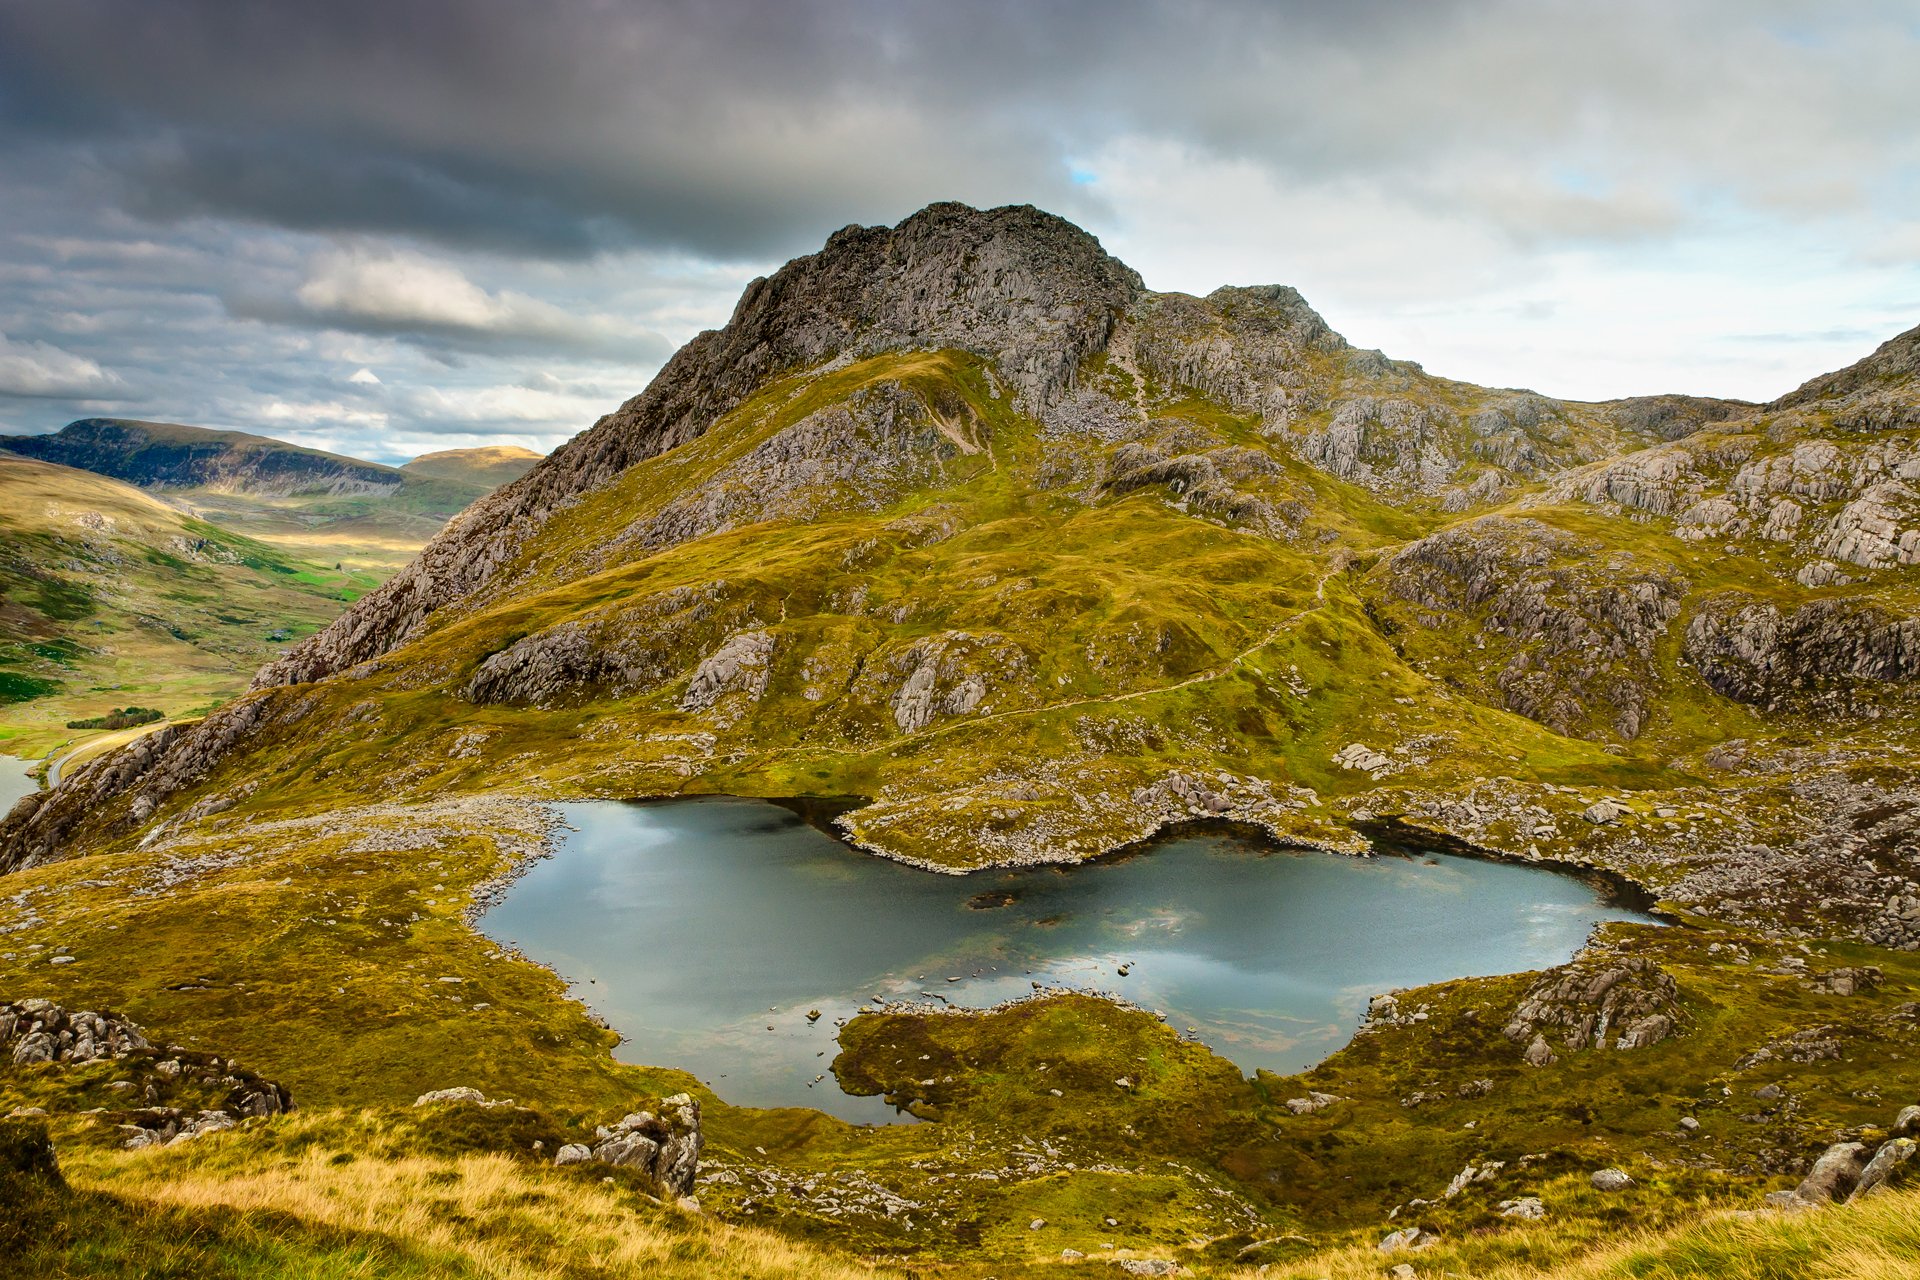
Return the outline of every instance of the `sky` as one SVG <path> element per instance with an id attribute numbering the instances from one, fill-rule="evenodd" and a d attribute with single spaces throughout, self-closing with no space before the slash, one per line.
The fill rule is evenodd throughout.
<path id="1" fill-rule="evenodd" d="M 1920 1 L 1562 0 L 1160 0 L 550 0 L 253 0 L 0 0 L 0 432 L 46 432 L 84 415 L 139 417 L 243 429 L 383 461 L 477 443 L 552 448 L 639 390 L 680 342 L 725 320 L 743 286 L 850 223 L 892 224 L 933 200 L 1036 204 L 1082 224 L 1157 289 L 1204 293 L 1222 284 L 1291 283 L 1348 339 L 1454 378 L 1587 399 L 1673 391 L 1768 400 L 1920 321 Z"/>

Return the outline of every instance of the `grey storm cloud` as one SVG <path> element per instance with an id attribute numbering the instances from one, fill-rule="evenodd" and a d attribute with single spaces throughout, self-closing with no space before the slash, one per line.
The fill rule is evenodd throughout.
<path id="1" fill-rule="evenodd" d="M 1826 209 L 1896 195 L 1876 189 L 1890 151 L 1913 158 L 1920 78 L 1913 76 L 1911 4 L 1831 6 L 1750 0 L 1592 5 L 1548 0 L 1434 0 L 1428 3 L 931 3 L 921 0 L 528 5 L 515 0 L 334 0 L 326 5 L 65 1 L 0 8 L 0 109 L 12 139 L 76 142 L 124 184 L 128 207 L 152 216 L 231 215 L 289 228 L 407 233 L 453 245 L 566 257 L 632 245 L 739 258 L 798 252 L 854 217 L 896 217 L 932 199 L 1025 200 L 1084 215 L 1099 199 L 1073 183 L 1070 159 L 1114 136 L 1157 137 L 1308 178 L 1360 173 L 1493 223 L 1566 238 L 1660 233 L 1684 217 L 1675 183 L 1780 208 Z"/>

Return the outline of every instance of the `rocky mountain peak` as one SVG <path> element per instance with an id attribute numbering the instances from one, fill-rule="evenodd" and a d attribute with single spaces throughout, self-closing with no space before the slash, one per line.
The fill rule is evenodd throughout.
<path id="1" fill-rule="evenodd" d="M 1911 394 L 1916 378 L 1920 378 L 1920 325 L 1887 340 L 1870 355 L 1846 368 L 1813 378 L 1768 407 L 1779 411 L 1820 405 L 1831 409 L 1835 426 L 1867 430 L 1920 425 L 1920 410 Z"/>
<path id="2" fill-rule="evenodd" d="M 328 628 L 261 672 L 255 688 L 315 680 L 380 655 L 403 642 L 430 613 L 481 586 L 554 511 L 641 461 L 693 440 L 770 380 L 791 372 L 894 350 L 956 348 L 988 359 L 1017 399 L 1037 411 L 1070 393 L 1081 361 L 1104 348 L 1126 309 L 1146 292 L 1138 274 L 1103 251 L 1096 238 L 1064 219 L 1026 205 L 984 210 L 952 202 L 931 205 L 891 228 L 851 226 L 833 234 L 823 248 L 747 285 L 726 327 L 701 333 L 676 353 L 646 389 L 564 446 L 521 479 L 476 504 L 442 531 L 412 564 Z"/>

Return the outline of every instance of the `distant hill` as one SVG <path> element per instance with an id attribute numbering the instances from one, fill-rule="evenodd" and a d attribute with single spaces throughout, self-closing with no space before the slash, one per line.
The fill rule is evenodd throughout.
<path id="1" fill-rule="evenodd" d="M 447 450 L 424 454 L 409 461 L 400 468 L 406 475 L 464 483 L 492 489 L 520 478 L 545 456 L 521 447 L 508 445 Z"/>
<path id="2" fill-rule="evenodd" d="M 243 688 L 253 669 L 282 646 L 311 634 L 379 580 L 375 573 L 332 570 L 208 522 L 132 486 L 91 472 L 0 453 L 0 737 L 49 744 L 72 737 L 65 723 L 135 704 L 178 715 L 213 705 Z"/>
<path id="3" fill-rule="evenodd" d="M 54 434 L 0 436 L 0 450 L 118 480 L 160 496 L 165 503 L 313 561 L 390 573 L 401 566 L 459 510 L 530 468 L 541 456 L 516 447 L 453 450 L 426 455 L 400 468 L 305 447 L 251 433 L 128 419 L 92 418 L 75 421 Z"/>
<path id="4" fill-rule="evenodd" d="M 220 492 L 286 496 L 305 494 L 377 494 L 396 490 L 406 480 L 398 469 L 238 431 L 214 430 L 180 424 L 106 418 L 76 420 L 55 434 L 0 437 L 0 447 L 16 454 L 93 472 L 145 488 L 202 488 Z"/>

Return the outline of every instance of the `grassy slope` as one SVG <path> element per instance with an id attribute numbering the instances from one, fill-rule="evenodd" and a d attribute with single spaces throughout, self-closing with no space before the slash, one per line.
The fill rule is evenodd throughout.
<path id="1" fill-rule="evenodd" d="M 127 485 L 85 472 L 0 454 L 0 532 L 7 546 L 0 569 L 0 742 L 14 753 L 35 753 L 77 736 L 63 724 L 130 704 L 155 705 L 175 716 L 199 713 L 243 689 L 253 670 L 284 643 L 310 634 L 377 581 L 367 574 L 326 569 L 190 516 Z"/>
<path id="2" fill-rule="evenodd" d="M 118 1007 L 289 1082 L 312 1107 L 384 1107 L 456 1082 L 512 1094 L 577 1124 L 681 1079 L 611 1063 L 608 1038 L 544 972 L 496 952 L 461 922 L 470 893 L 513 860 L 499 833 L 530 821 L 495 812 L 341 807 L 478 792 L 511 775 L 531 794 L 578 796 L 692 790 L 889 797 L 951 792 L 940 809 L 971 825 L 1059 812 L 1058 794 L 1123 794 L 1141 778 L 1197 764 L 1315 788 L 1326 802 L 1364 795 L 1371 782 L 1328 761 L 1345 742 L 1432 738 L 1437 747 L 1398 782 L 1444 787 L 1496 773 L 1600 789 L 1689 783 L 1676 763 L 1744 717 L 1664 655 L 1671 714 L 1630 745 L 1572 740 L 1475 700 L 1473 651 L 1395 652 L 1367 612 L 1370 562 L 1446 520 L 1438 511 L 1398 511 L 1271 450 L 1286 483 L 1309 490 L 1328 537 L 1282 543 L 1194 516 L 1165 488 L 1107 497 L 1034 484 L 1061 451 L 1010 410 L 964 356 L 891 356 L 769 388 L 700 441 L 632 471 L 561 516 L 504 577 L 513 588 L 444 615 L 399 665 L 274 696 L 313 714 L 269 729 L 273 749 L 232 763 L 175 806 L 222 793 L 236 808 L 150 846 L 21 873 L 0 919 L 26 925 L 0 954 L 0 990 Z M 1008 1072 L 940 1112 L 945 1122 L 868 1135 L 809 1112 L 748 1112 L 709 1098 L 712 1160 L 760 1192 L 713 1190 L 721 1212 L 866 1249 L 1052 1256 L 1081 1235 L 1029 1234 L 1026 1218 L 1041 1215 L 1097 1238 L 1095 1206 L 1128 1205 L 1125 1240 L 1147 1250 L 1261 1228 L 1377 1238 L 1385 1212 L 1488 1153 L 1546 1152 L 1540 1185 L 1565 1201 L 1551 1232 L 1508 1225 L 1460 1260 L 1559 1259 L 1638 1220 L 1675 1222 L 1721 1201 L 1751 1202 L 1769 1149 L 1802 1159 L 1838 1126 L 1875 1123 L 1920 1087 L 1903 1043 L 1876 1023 L 1917 981 L 1909 959 L 1835 947 L 1833 959 L 1883 963 L 1891 980 L 1875 997 L 1818 999 L 1704 957 L 1705 944 L 1735 936 L 1703 921 L 1636 940 L 1680 970 L 1696 1030 L 1641 1057 L 1589 1054 L 1531 1076 L 1495 1028 L 1452 1017 L 1465 1007 L 1508 1008 L 1521 979 L 1452 984 L 1430 996 L 1443 1015 L 1419 1035 L 1372 1036 L 1300 1081 L 1234 1082 L 1204 1055 L 1103 1006 L 1067 1006 L 1053 1039 L 1083 1048 L 1090 1080 L 1129 1073 L 1140 1056 L 1184 1063 L 1179 1112 L 1117 1090 L 1098 1107 L 1054 1108 Z M 885 381 L 964 401 L 985 452 L 953 458 L 941 483 L 863 508 L 733 530 L 657 552 L 603 556 L 607 535 L 687 492 L 806 414 Z M 587 689 L 546 706 L 475 706 L 456 695 L 477 663 L 527 635 L 724 581 L 725 629 L 761 625 L 779 638 L 768 696 L 729 725 L 677 710 L 681 680 L 612 697 Z M 1023 677 L 998 684 L 975 719 L 946 719 L 904 736 L 865 674 L 914 642 L 950 630 L 997 631 L 1027 656 Z M 1749 1129 L 1712 1123 L 1705 1110 L 1739 1054 L 1809 1022 L 1857 1021 L 1866 1057 L 1811 1067 L 1790 1083 L 1808 1105 Z M 1794 593 L 1649 521 L 1623 522 L 1570 506 L 1524 513 L 1673 563 L 1704 591 L 1747 585 Z M 932 1205 L 918 1227 L 821 1215 L 804 1183 L 869 1173 Z M 946 1173 L 999 1168 L 1036 1131 L 1083 1157 L 1006 1183 L 940 1184 Z M 1230 443 L 1265 447 L 1244 419 L 1192 398 L 1165 399 L 1160 412 Z M 1578 1169 L 1625 1160 L 1652 1191 L 1623 1209 L 1580 1192 Z M 940 813 L 904 806 L 887 832 L 895 845 L 933 856 L 956 847 Z M 1009 755 L 1063 760 L 1034 801 L 983 792 Z M 1410 1111 L 1398 1101 L 1446 1076 L 1497 1079 L 1488 1098 Z M 1706 1257 L 1747 1228 L 1675 1226 L 1683 1236 L 1630 1248 Z M 1310 1084 L 1352 1099 L 1336 1113 L 1295 1121 L 1274 1107 Z M 1470 1198 L 1434 1222 L 1464 1242 L 1493 1221 L 1489 1204 Z M 1708 1143 L 1683 1144 L 1671 1128 L 1684 1106 L 1708 1123 Z M 1298 835 L 1332 839 L 1332 805 L 1299 813 Z M 1817 1249 L 1783 1225 L 1752 1256 Z M 700 633 L 672 656 L 684 673 L 715 641 Z M 52 970 L 33 943 L 70 950 L 79 963 Z M 1090 851 L 1105 835 L 1098 810 L 1078 817 Z M 1736 723 L 1788 739 L 1820 725 Z M 854 1024 L 846 1069 L 856 1077 L 867 1026 Z M 1618 1253 L 1584 1267 L 1658 1269 Z M 1014 1036 L 967 1065 L 1023 1052 Z M 1360 1254 L 1310 1264 L 1353 1273 Z"/>
<path id="3" fill-rule="evenodd" d="M 413 477 L 445 480 L 492 489 L 525 475 L 544 455 L 518 446 L 507 445 L 445 450 L 421 455 L 402 465 L 400 470 Z"/>
<path id="4" fill-rule="evenodd" d="M 313 494 L 286 496 L 239 494 L 194 488 L 169 490 L 169 498 L 183 503 L 209 522 L 274 546 L 301 558 L 384 579 L 410 560 L 447 520 L 495 486 L 454 478 L 409 476 L 396 492 L 386 496 Z"/>
<path id="5" fill-rule="evenodd" d="M 812 381 L 790 380 L 763 392 L 702 439 L 631 471 L 561 514 L 501 577 L 512 591 L 442 612 L 397 670 L 334 680 L 308 691 L 339 714 L 368 702 L 382 732 L 349 742 L 326 731 L 331 716 L 313 716 L 247 765 L 305 778 L 276 792 L 293 807 L 345 788 L 430 794 L 450 785 L 484 785 L 508 766 L 545 794 L 628 795 L 702 789 L 766 795 L 954 795 L 948 803 L 888 815 L 887 847 L 940 862 L 966 856 L 954 833 L 1008 809 L 1005 797 L 968 795 L 1010 758 L 1063 761 L 1011 823 L 1070 822 L 1059 844 L 1091 853 L 1146 832 L 1074 806 L 1076 796 L 1125 792 L 1174 768 L 1212 767 L 1339 795 L 1365 783 L 1329 759 L 1364 729 L 1445 740 L 1423 776 L 1434 782 L 1523 769 L 1538 776 L 1625 787 L 1658 775 L 1669 741 L 1626 759 L 1470 700 L 1408 666 L 1377 633 L 1356 590 L 1354 563 L 1438 522 L 1395 510 L 1274 450 L 1274 458 L 1319 502 L 1309 536 L 1288 544 L 1187 514 L 1165 488 L 1092 502 L 1033 483 L 1052 446 L 999 399 L 971 360 L 950 356 L 879 357 Z M 786 426 L 869 385 L 920 381 L 934 394 L 958 391 L 980 423 L 988 451 L 956 461 L 946 485 L 909 492 L 889 506 L 739 528 L 628 559 L 605 552 L 608 535 L 700 484 Z M 622 628 L 620 611 L 719 581 L 730 626 L 760 625 L 777 636 L 768 696 L 726 726 L 713 753 L 690 758 L 679 744 L 716 726 L 676 709 L 681 682 L 598 697 L 591 688 L 547 706 L 477 706 L 447 697 L 488 654 L 567 622 Z M 1021 656 L 1018 677 L 991 691 L 974 718 L 943 717 L 914 735 L 895 727 L 882 673 L 914 643 L 952 630 L 1003 637 Z M 1288 820 L 1301 838 L 1350 841 L 1311 807 Z M 725 633 L 686 635 L 671 660 L 686 672 Z M 1167 406 L 1167 425 L 1189 431 L 1205 406 L 1188 400 Z M 1209 408 L 1210 428 L 1227 441 L 1247 430 L 1245 421 Z M 477 752 L 450 759 L 443 748 L 459 731 L 486 735 Z M 939 520 L 953 536 L 929 543 L 923 529 Z"/>

